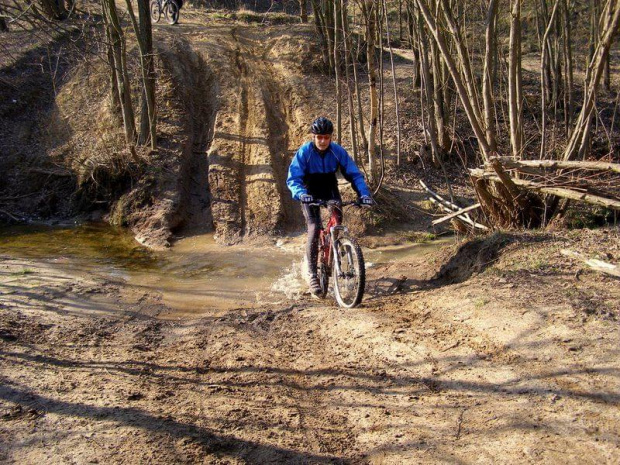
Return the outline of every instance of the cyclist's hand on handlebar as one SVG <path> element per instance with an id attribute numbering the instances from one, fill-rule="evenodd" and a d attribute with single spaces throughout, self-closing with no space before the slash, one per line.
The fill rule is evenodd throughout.
<path id="1" fill-rule="evenodd" d="M 359 203 L 364 206 L 371 206 L 375 204 L 374 200 L 369 196 L 361 196 L 359 199 Z"/>
<path id="2" fill-rule="evenodd" d="M 313 202 L 314 200 L 313 196 L 308 194 L 302 194 L 300 197 L 300 201 L 305 204 L 308 204 Z"/>

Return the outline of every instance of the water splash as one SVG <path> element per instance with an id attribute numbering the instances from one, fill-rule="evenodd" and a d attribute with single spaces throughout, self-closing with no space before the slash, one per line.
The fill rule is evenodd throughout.
<path id="1" fill-rule="evenodd" d="M 271 292 L 285 295 L 288 299 L 292 299 L 301 297 L 307 289 L 307 280 L 305 270 L 306 268 L 304 259 L 298 261 L 294 261 L 289 267 L 285 269 L 283 273 L 271 286 Z"/>

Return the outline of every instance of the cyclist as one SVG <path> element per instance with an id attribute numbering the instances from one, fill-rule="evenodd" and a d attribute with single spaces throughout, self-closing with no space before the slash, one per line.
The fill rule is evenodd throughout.
<path id="1" fill-rule="evenodd" d="M 333 123 L 325 117 L 319 117 L 311 124 L 310 131 L 312 135 L 312 141 L 306 143 L 299 148 L 292 160 L 288 172 L 287 185 L 294 199 L 301 201 L 302 209 L 307 225 L 308 232 L 306 250 L 306 256 L 308 265 L 309 283 L 310 292 L 315 296 L 321 295 L 321 289 L 317 275 L 318 243 L 319 234 L 322 224 L 319 207 L 311 204 L 316 200 L 341 200 L 337 182 L 336 173 L 339 169 L 345 179 L 350 182 L 353 188 L 359 197 L 360 203 L 367 205 L 373 205 L 371 194 L 362 174 L 355 163 L 344 148 L 331 140 L 333 132 Z"/>

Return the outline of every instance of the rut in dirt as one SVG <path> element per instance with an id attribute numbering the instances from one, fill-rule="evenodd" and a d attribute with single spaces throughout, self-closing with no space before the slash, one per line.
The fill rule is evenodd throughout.
<path id="1" fill-rule="evenodd" d="M 248 238 L 274 234 L 301 226 L 299 210 L 292 200 L 286 186 L 287 168 L 295 146 L 301 142 L 290 136 L 291 126 L 299 126 L 291 117 L 295 110 L 286 97 L 287 91 L 288 71 L 271 53 L 275 43 L 264 43 L 252 30 L 241 27 L 234 27 L 224 31 L 215 40 L 220 47 L 227 46 L 216 58 L 208 45 L 194 44 L 195 51 L 204 56 L 213 69 L 217 66 L 218 104 L 213 135 L 208 152 L 208 186 L 211 196 L 211 209 L 217 241 L 229 244 Z"/>

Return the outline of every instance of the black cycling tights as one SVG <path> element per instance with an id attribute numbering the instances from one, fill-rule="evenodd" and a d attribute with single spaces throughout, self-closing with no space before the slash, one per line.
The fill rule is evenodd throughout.
<path id="1" fill-rule="evenodd" d="M 308 273 L 312 276 L 317 274 L 318 244 L 319 234 L 322 224 L 320 211 L 320 207 L 316 206 L 310 206 L 306 204 L 302 204 L 302 210 L 306 220 L 308 235 L 307 234 L 306 255 L 308 266 Z M 336 213 L 341 217 L 341 212 L 337 208 Z"/>

